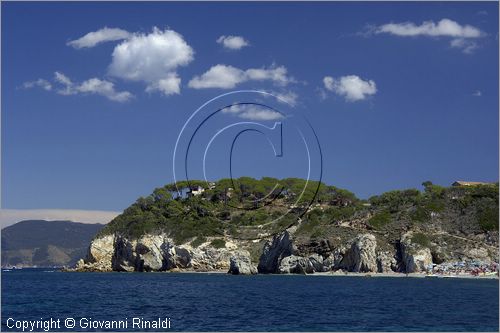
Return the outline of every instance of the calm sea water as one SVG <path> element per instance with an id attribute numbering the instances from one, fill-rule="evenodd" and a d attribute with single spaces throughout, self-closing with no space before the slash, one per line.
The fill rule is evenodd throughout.
<path id="1" fill-rule="evenodd" d="M 63 319 L 71 317 L 77 321 L 83 317 L 95 320 L 120 320 L 141 317 L 145 319 L 170 318 L 171 330 L 182 331 L 410 331 L 499 331 L 499 280 L 441 279 L 307 276 L 231 276 L 220 274 L 132 273 L 73 273 L 49 272 L 42 270 L 20 270 L 2 273 L 2 331 L 14 331 L 5 325 L 9 317 L 19 320 L 57 318 Z"/>

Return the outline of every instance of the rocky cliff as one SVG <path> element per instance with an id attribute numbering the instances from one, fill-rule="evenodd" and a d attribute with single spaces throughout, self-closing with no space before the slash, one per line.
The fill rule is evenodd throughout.
<path id="1" fill-rule="evenodd" d="M 146 234 L 138 239 L 131 239 L 115 234 L 99 236 L 91 242 L 86 258 L 79 261 L 77 265 L 77 270 L 92 271 L 124 271 L 128 272 L 137 271 L 143 272 L 156 271 L 174 271 L 178 270 L 189 271 L 215 271 L 219 270 L 230 271 L 234 274 L 255 274 L 257 270 L 251 259 L 249 251 L 244 249 L 245 245 L 229 241 L 219 248 L 215 247 L 208 241 L 195 247 L 187 243 L 183 244 L 177 244 L 165 234 Z"/>
<path id="2" fill-rule="evenodd" d="M 370 233 L 359 233 L 339 246 L 333 246 L 327 238 L 304 243 L 297 239 L 288 231 L 284 232 L 265 241 L 258 258 L 252 258 L 251 251 L 255 251 L 255 243 L 235 240 L 225 242 L 224 247 L 214 247 L 210 240 L 195 247 L 188 243 L 177 244 L 165 234 L 146 234 L 138 239 L 131 239 L 115 234 L 97 237 L 91 243 L 86 258 L 79 261 L 76 267 L 77 271 L 102 271 L 146 272 L 155 271 L 223 271 L 235 274 L 254 274 L 258 273 L 287 274 L 307 274 L 340 270 L 352 272 L 377 272 L 381 273 L 394 272 L 410 273 L 427 271 L 434 264 L 443 264 L 434 252 L 435 244 L 424 246 L 413 241 L 414 232 L 405 233 L 395 247 L 391 249 L 377 247 L 377 236 Z M 479 243 L 469 242 L 472 244 L 464 244 L 463 253 L 448 258 L 448 262 L 479 260 L 484 263 L 498 262 L 494 246 L 483 246 Z"/>
<path id="3" fill-rule="evenodd" d="M 235 274 L 306 274 L 339 270 L 353 272 L 400 272 L 407 273 L 427 271 L 440 267 L 466 269 L 470 263 L 487 265 L 498 262 L 498 185 L 472 189 L 439 188 L 429 184 L 424 193 L 415 190 L 397 191 L 372 198 L 368 201 L 358 200 L 348 192 L 330 187 L 319 193 L 318 203 L 307 207 L 307 212 L 289 227 L 271 236 L 265 233 L 266 224 L 258 220 L 263 217 L 242 208 L 228 207 L 228 191 L 206 191 L 202 196 L 171 199 L 165 199 L 165 193 L 156 190 L 152 198 L 140 199 L 94 238 L 89 247 L 87 256 L 78 262 L 75 270 L 86 271 L 223 271 Z M 287 196 L 282 196 L 265 207 L 265 216 L 274 216 L 281 206 L 290 205 Z M 241 236 L 244 228 L 253 228 L 261 233 L 262 237 L 246 239 Z M 223 229 L 208 229 L 202 221 L 213 226 L 223 225 Z M 235 226 L 242 226 L 240 231 L 234 230 Z M 496 214 L 490 215 L 496 208 Z"/>

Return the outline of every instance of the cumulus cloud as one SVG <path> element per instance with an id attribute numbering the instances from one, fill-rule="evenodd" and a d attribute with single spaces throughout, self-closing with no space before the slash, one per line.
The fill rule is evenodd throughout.
<path id="1" fill-rule="evenodd" d="M 64 74 L 60 72 L 55 72 L 54 80 L 61 86 L 56 92 L 62 95 L 72 95 L 82 93 L 101 95 L 113 101 L 121 102 L 125 102 L 134 97 L 130 92 L 124 91 L 117 91 L 114 86 L 114 83 L 96 78 L 92 78 L 84 81 L 79 84 L 74 82 Z"/>
<path id="2" fill-rule="evenodd" d="M 0 209 L 0 225 L 2 228 L 24 220 L 46 220 L 50 221 L 59 220 L 66 220 L 85 223 L 107 223 L 120 214 L 120 212 L 110 211 L 80 210 L 56 209 Z"/>
<path id="3" fill-rule="evenodd" d="M 125 102 L 131 99 L 133 96 L 130 92 L 126 91 L 116 91 L 113 83 L 105 80 L 101 80 L 97 78 L 92 78 L 81 83 L 77 88 L 78 92 L 95 94 L 103 96 L 113 101 L 121 102 Z"/>
<path id="4" fill-rule="evenodd" d="M 283 66 L 276 67 L 274 65 L 268 68 L 263 68 L 242 70 L 232 66 L 219 64 L 212 67 L 206 72 L 200 76 L 196 76 L 189 81 L 188 86 L 195 89 L 213 88 L 230 89 L 244 82 L 251 81 L 270 81 L 277 85 L 284 86 L 292 82 L 295 82 L 293 78 L 287 76 L 287 69 Z"/>
<path id="5" fill-rule="evenodd" d="M 462 25 L 452 20 L 445 18 L 436 23 L 432 21 L 426 21 L 419 25 L 411 22 L 395 23 L 390 23 L 379 26 L 372 29 L 375 33 L 380 34 L 384 33 L 404 37 L 414 37 L 418 36 L 437 37 L 446 37 L 453 38 L 450 43 L 451 47 L 460 49 L 465 53 L 471 54 L 478 46 L 474 39 L 486 36 L 479 28 L 469 25 Z"/>
<path id="6" fill-rule="evenodd" d="M 267 108 L 252 104 L 236 104 L 222 110 L 223 113 L 231 114 L 238 117 L 242 119 L 251 120 L 255 120 L 268 121 L 281 119 L 285 118 L 280 113 Z"/>
<path id="7" fill-rule="evenodd" d="M 220 44 L 225 48 L 233 50 L 239 50 L 244 47 L 249 45 L 249 42 L 242 37 L 240 36 L 231 36 L 233 35 L 226 36 L 222 35 L 215 41 Z"/>
<path id="8" fill-rule="evenodd" d="M 363 100 L 367 98 L 368 96 L 376 94 L 377 90 L 375 82 L 372 80 L 362 80 L 359 76 L 353 75 L 349 75 L 347 76 L 343 76 L 337 79 L 330 76 L 326 76 L 323 80 L 324 86 L 328 91 L 331 91 L 340 96 L 343 96 L 347 101 L 352 102 Z"/>
<path id="9" fill-rule="evenodd" d="M 241 70 L 232 66 L 219 64 L 212 67 L 206 72 L 200 76 L 196 76 L 188 82 L 188 86 L 192 88 L 198 89 L 209 88 L 218 88 L 227 89 L 234 88 L 238 84 L 245 81 L 245 73 Z"/>
<path id="10" fill-rule="evenodd" d="M 149 84 L 146 89 L 146 92 L 150 92 L 157 91 L 161 92 L 165 95 L 180 94 L 180 88 L 181 78 L 175 73 L 167 73 L 166 78 L 155 81 Z"/>
<path id="11" fill-rule="evenodd" d="M 194 58 L 194 51 L 179 33 L 169 29 L 161 30 L 154 26 L 150 33 L 131 33 L 122 29 L 105 27 L 99 30 L 89 33 L 78 39 L 66 43 L 77 49 L 93 47 L 104 42 L 122 40 L 114 48 L 111 62 L 108 68 L 108 74 L 113 77 L 129 81 L 138 81 L 146 83 L 146 92 L 159 92 L 165 95 L 180 94 L 181 79 L 177 73 L 177 69 L 190 63 Z M 72 95 L 80 93 L 97 94 L 114 101 L 125 102 L 133 97 L 132 93 L 125 91 L 117 91 L 113 82 L 95 77 L 80 83 L 75 83 L 68 77 L 61 72 L 55 72 L 54 82 L 58 85 L 56 92 L 62 95 Z M 23 84 L 23 88 L 41 87 L 46 90 L 52 90 L 52 85 L 48 80 L 40 79 L 36 81 L 30 81 Z"/>
<path id="12" fill-rule="evenodd" d="M 24 87 L 22 88 L 28 89 L 38 87 L 48 91 L 52 90 L 52 85 L 49 81 L 40 78 L 40 79 L 33 81 L 24 82 L 22 86 Z"/>
<path id="13" fill-rule="evenodd" d="M 148 84 L 147 90 L 152 91 L 157 90 L 162 92 L 167 95 L 180 93 L 180 80 L 176 73 L 176 68 L 189 64 L 194 58 L 194 50 L 186 42 L 181 35 L 174 31 L 169 29 L 163 30 L 154 27 L 152 32 L 148 34 L 134 34 L 129 38 L 116 46 L 112 54 L 112 61 L 109 67 L 109 75 L 123 79 L 133 81 L 142 81 Z"/>
<path id="14" fill-rule="evenodd" d="M 127 31 L 116 28 L 109 28 L 105 27 L 94 32 L 90 32 L 78 39 L 68 42 L 67 45 L 71 46 L 77 49 L 86 48 L 90 48 L 102 43 L 110 41 L 114 41 L 126 39 L 132 35 Z"/>

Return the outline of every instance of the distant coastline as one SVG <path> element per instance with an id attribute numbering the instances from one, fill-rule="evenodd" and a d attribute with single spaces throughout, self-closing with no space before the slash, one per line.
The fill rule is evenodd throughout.
<path id="1" fill-rule="evenodd" d="M 403 273 L 393 272 L 381 273 L 375 272 L 365 273 L 353 272 L 331 271 L 329 272 L 318 272 L 307 274 L 264 274 L 270 276 L 311 276 L 334 277 L 348 277 L 381 278 L 410 278 L 447 279 L 451 278 L 454 279 L 499 279 L 498 273 L 492 274 L 481 274 L 477 275 L 465 274 L 437 274 L 415 273 Z M 156 272 L 160 274 L 164 273 L 171 274 L 226 274 L 231 275 L 229 271 L 223 270 L 200 271 L 186 270 L 170 270 L 172 271 Z M 76 272 L 75 270 L 64 267 L 38 267 L 34 266 L 32 267 L 2 267 L 2 272 L 5 272 L 26 269 L 38 269 L 36 270 L 49 269 L 64 272 Z"/>

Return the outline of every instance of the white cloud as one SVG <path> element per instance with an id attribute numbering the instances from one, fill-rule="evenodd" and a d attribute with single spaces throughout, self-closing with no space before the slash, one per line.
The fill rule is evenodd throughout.
<path id="1" fill-rule="evenodd" d="M 52 89 L 52 85 L 49 81 L 40 78 L 40 79 L 33 81 L 24 82 L 23 84 L 23 88 L 28 89 L 36 87 L 39 87 L 47 91 L 53 90 Z"/>
<path id="2" fill-rule="evenodd" d="M 418 36 L 437 37 L 446 37 L 453 38 L 450 43 L 451 47 L 461 49 L 463 53 L 471 54 L 478 46 L 474 39 L 486 36 L 486 34 L 478 28 L 470 25 L 461 25 L 455 21 L 445 18 L 436 23 L 432 21 L 426 21 L 419 25 L 411 22 L 397 23 L 389 23 L 376 27 L 372 27 L 371 31 L 378 34 L 385 33 L 403 37 L 414 37 Z"/>
<path id="3" fill-rule="evenodd" d="M 76 222 L 89 223 L 107 223 L 120 214 L 120 212 L 110 211 L 79 210 L 57 209 L 0 209 L 0 225 L 2 228 L 24 220 L 46 220 L 50 221 L 57 220 L 68 220 Z"/>
<path id="4" fill-rule="evenodd" d="M 249 45 L 249 42 L 242 37 L 240 36 L 226 36 L 222 35 L 217 39 L 217 43 L 221 44 L 226 48 L 233 50 L 238 50 L 244 47 Z"/>
<path id="5" fill-rule="evenodd" d="M 206 72 L 200 76 L 196 76 L 188 82 L 188 86 L 192 88 L 198 89 L 209 88 L 220 88 L 227 89 L 234 88 L 238 84 L 245 81 L 245 76 L 244 71 L 234 67 L 226 65 L 219 64 L 212 67 Z"/>
<path id="6" fill-rule="evenodd" d="M 469 39 L 461 38 L 456 38 L 458 39 L 453 39 L 450 43 L 451 48 L 456 48 L 461 49 L 463 53 L 470 54 L 471 54 L 478 48 L 478 44 L 474 41 Z"/>
<path id="7" fill-rule="evenodd" d="M 112 56 L 112 61 L 109 67 L 109 74 L 122 79 L 133 81 L 142 81 L 148 84 L 147 91 L 157 90 L 162 92 L 166 95 L 180 93 L 180 78 L 177 77 L 176 70 L 179 66 L 184 66 L 190 63 L 194 58 L 194 51 L 186 42 L 181 35 L 174 31 L 167 29 L 162 31 L 154 26 L 152 33 L 146 34 L 135 34 L 115 47 Z"/>
<path id="8" fill-rule="evenodd" d="M 121 40 L 129 38 L 132 34 L 127 31 L 116 28 L 109 28 L 105 27 L 101 29 L 93 32 L 90 32 L 78 39 L 68 42 L 67 45 L 71 46 L 77 49 L 86 48 L 90 48 L 104 42 Z"/>
<path id="9" fill-rule="evenodd" d="M 343 76 L 337 79 L 329 76 L 324 77 L 323 82 L 326 89 L 344 97 L 347 101 L 352 102 L 366 99 L 368 96 L 373 95 L 377 92 L 376 83 L 372 80 L 364 80 L 359 77 L 355 75 L 349 75 L 347 76 Z"/>
<path id="10" fill-rule="evenodd" d="M 81 85 L 77 87 L 77 91 L 84 93 L 88 93 L 100 95 L 106 97 L 112 101 L 123 102 L 130 100 L 133 96 L 129 91 L 123 91 L 119 92 L 115 90 L 113 83 L 105 80 L 101 80 L 97 78 L 92 78 L 81 83 Z"/>
<path id="11" fill-rule="evenodd" d="M 327 76 L 323 78 L 323 82 L 325 87 L 327 90 L 334 91 L 334 85 L 335 81 L 333 77 Z"/>
<path id="12" fill-rule="evenodd" d="M 482 92 L 480 90 L 476 90 L 472 95 L 476 97 L 480 97 L 482 96 Z"/>
<path id="13" fill-rule="evenodd" d="M 186 42 L 181 35 L 170 29 L 161 30 L 153 26 L 152 33 L 130 33 L 121 29 L 104 27 L 105 28 L 89 33 L 79 39 L 68 42 L 67 44 L 76 48 L 93 47 L 101 43 L 108 41 L 125 40 L 115 46 L 112 55 L 112 60 L 108 68 L 109 75 L 129 81 L 141 81 L 146 83 L 146 92 L 152 92 L 157 91 L 165 95 L 180 94 L 181 79 L 177 73 L 177 68 L 189 64 L 194 58 L 194 51 Z M 117 91 L 113 82 L 96 78 L 92 78 L 80 83 L 75 83 L 68 77 L 60 72 L 55 72 L 54 82 L 58 84 L 56 92 L 62 95 L 72 95 L 80 93 L 98 94 L 114 101 L 123 102 L 135 97 L 128 91 Z M 27 88 L 38 86 L 46 90 L 52 90 L 52 85 L 48 80 L 40 79 L 36 81 L 25 82 L 22 87 Z"/>
<path id="14" fill-rule="evenodd" d="M 266 121 L 282 119 L 284 118 L 282 114 L 273 110 L 256 105 L 252 104 L 236 104 L 222 110 L 223 113 L 231 114 L 240 118 L 248 120 L 259 120 Z"/>
<path id="15" fill-rule="evenodd" d="M 377 33 L 387 33 L 399 36 L 430 36 L 435 37 L 444 36 L 458 38 L 477 38 L 483 36 L 481 30 L 470 25 L 462 25 L 452 20 L 446 18 L 439 21 L 437 24 L 432 21 L 428 21 L 424 22 L 420 25 L 410 22 L 385 24 L 378 27 L 375 31 Z"/>
<path id="16" fill-rule="evenodd" d="M 75 94 L 76 92 L 73 86 L 73 82 L 66 76 L 63 73 L 55 71 L 54 80 L 58 83 L 64 86 L 56 91 L 60 94 L 64 95 L 68 95 Z"/>
<path id="17" fill-rule="evenodd" d="M 188 86 L 195 89 L 212 88 L 230 89 L 241 83 L 249 81 L 270 81 L 277 85 L 283 86 L 296 81 L 292 78 L 287 76 L 287 69 L 283 66 L 276 67 L 274 65 L 266 69 L 266 68 L 249 69 L 245 71 L 229 65 L 218 64 L 212 67 L 206 72 L 200 76 L 196 76 L 188 82 Z"/>
<path id="18" fill-rule="evenodd" d="M 277 97 L 278 102 L 282 103 L 286 103 L 293 107 L 297 105 L 298 95 L 295 93 L 291 91 L 287 91 L 283 92 L 272 92 L 270 93 Z"/>
<path id="19" fill-rule="evenodd" d="M 271 68 L 265 69 L 266 68 L 254 69 L 248 69 L 245 73 L 248 79 L 248 80 L 252 80 L 261 81 L 268 80 L 272 81 L 277 84 L 284 86 L 292 82 L 296 81 L 292 78 L 287 77 L 287 69 L 283 66 L 275 67 L 277 66 L 271 66 Z"/>
<path id="20" fill-rule="evenodd" d="M 61 85 L 62 87 L 57 90 L 57 93 L 64 95 L 72 95 L 80 93 L 95 94 L 103 96 L 113 101 L 121 102 L 125 102 L 134 97 L 130 92 L 124 91 L 115 91 L 114 83 L 96 78 L 92 78 L 82 82 L 81 84 L 75 84 L 71 79 L 61 72 L 55 72 L 55 81 Z"/>
<path id="21" fill-rule="evenodd" d="M 148 85 L 146 89 L 146 92 L 160 91 L 165 95 L 180 94 L 180 88 L 181 78 L 178 77 L 176 73 L 168 73 L 166 78 L 158 80 Z"/>

